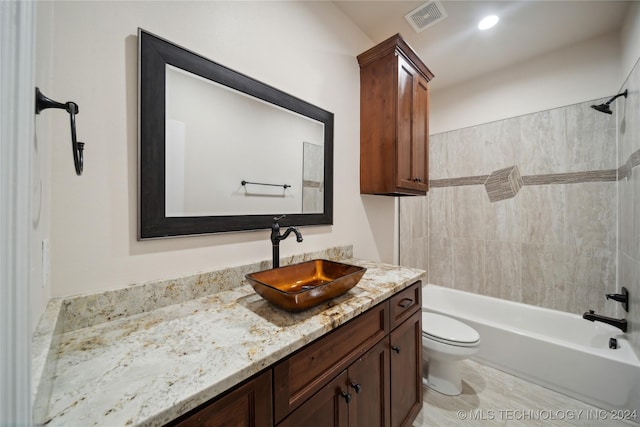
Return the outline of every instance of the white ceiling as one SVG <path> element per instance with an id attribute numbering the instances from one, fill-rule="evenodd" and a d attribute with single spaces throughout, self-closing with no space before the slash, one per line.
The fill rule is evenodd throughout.
<path id="1" fill-rule="evenodd" d="M 403 17 L 426 1 L 333 1 L 367 36 L 369 36 L 376 44 L 397 33 L 401 34 L 436 76 L 431 85 L 434 91 L 572 44 L 602 35 L 619 31 L 631 2 L 610 0 L 598 1 L 481 1 L 440 1 L 449 17 L 417 34 Z M 477 30 L 479 19 L 489 14 L 497 14 L 501 21 L 492 29 L 485 31 Z"/>

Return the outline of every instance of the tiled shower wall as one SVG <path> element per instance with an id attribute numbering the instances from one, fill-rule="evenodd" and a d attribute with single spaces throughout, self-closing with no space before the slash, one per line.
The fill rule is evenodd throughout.
<path id="1" fill-rule="evenodd" d="M 427 197 L 401 198 L 401 264 L 427 269 L 430 283 L 501 298 L 580 314 L 589 309 L 608 315 L 617 315 L 617 303 L 605 300 L 605 293 L 616 291 L 616 204 L 617 200 L 616 115 L 610 116 L 589 108 L 593 101 L 430 136 L 430 170 L 431 188 Z M 508 197 L 491 203 L 484 183 L 493 171 L 514 166 L 516 178 L 512 183 L 503 182 Z"/>
<path id="2" fill-rule="evenodd" d="M 618 210 L 618 282 L 620 286 L 626 286 L 629 290 L 631 298 L 629 313 L 620 312 L 630 321 L 629 332 L 636 354 L 640 355 L 640 66 L 638 62 L 633 69 L 623 87 L 629 91 L 627 99 L 617 104 L 618 138 L 618 162 L 621 178 L 618 182 L 619 199 Z"/>

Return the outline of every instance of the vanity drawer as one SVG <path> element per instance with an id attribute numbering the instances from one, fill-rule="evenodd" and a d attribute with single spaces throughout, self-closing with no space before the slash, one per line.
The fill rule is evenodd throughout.
<path id="1" fill-rule="evenodd" d="M 278 364 L 273 368 L 274 380 L 274 415 L 276 424 L 305 401 L 374 345 L 389 332 L 389 302 L 385 301 L 310 344 Z"/>
<path id="2" fill-rule="evenodd" d="M 393 329 L 404 321 L 417 311 L 421 309 L 421 281 L 419 281 L 390 298 L 390 328 Z"/>

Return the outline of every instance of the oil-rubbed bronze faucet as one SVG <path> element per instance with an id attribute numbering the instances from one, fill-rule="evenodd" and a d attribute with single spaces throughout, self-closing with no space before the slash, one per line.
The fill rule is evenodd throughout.
<path id="1" fill-rule="evenodd" d="M 617 319 L 601 315 L 595 314 L 594 310 L 589 310 L 583 314 L 583 318 L 590 321 L 598 321 L 609 324 L 618 328 L 622 330 L 622 332 L 627 332 L 628 323 L 626 319 Z M 629 312 L 629 293 L 627 288 L 623 287 L 620 294 L 606 294 L 606 299 L 609 300 L 610 299 L 621 303 L 625 311 Z"/>
<path id="2" fill-rule="evenodd" d="M 610 299 L 618 302 L 622 304 L 623 309 L 627 312 L 629 311 L 629 292 L 627 288 L 622 286 L 620 294 L 606 294 L 606 299 L 608 300 Z"/>
<path id="3" fill-rule="evenodd" d="M 274 218 L 273 223 L 271 228 L 272 256 L 272 268 L 279 268 L 279 245 L 281 240 L 285 240 L 292 232 L 296 234 L 296 238 L 297 242 L 302 242 L 303 238 L 300 232 L 297 228 L 292 226 L 287 229 L 284 234 L 280 234 L 280 226 L 278 221 L 282 219 L 287 215 L 282 215 L 282 216 Z"/>
<path id="4" fill-rule="evenodd" d="M 589 310 L 583 314 L 583 318 L 590 321 L 598 321 L 609 324 L 618 328 L 622 330 L 622 332 L 627 332 L 627 319 L 617 319 L 601 315 L 595 314 L 594 310 Z"/>

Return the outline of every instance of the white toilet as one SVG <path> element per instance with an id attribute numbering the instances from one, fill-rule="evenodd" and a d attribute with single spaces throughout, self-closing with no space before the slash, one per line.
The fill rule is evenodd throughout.
<path id="1" fill-rule="evenodd" d="M 425 384 L 430 388 L 443 394 L 452 396 L 459 395 L 462 390 L 459 366 L 459 361 L 466 359 L 478 352 L 480 343 L 480 337 L 477 331 L 471 327 L 455 319 L 438 314 L 427 312 L 422 312 L 422 339 L 423 357 L 425 362 L 427 375 Z"/>

